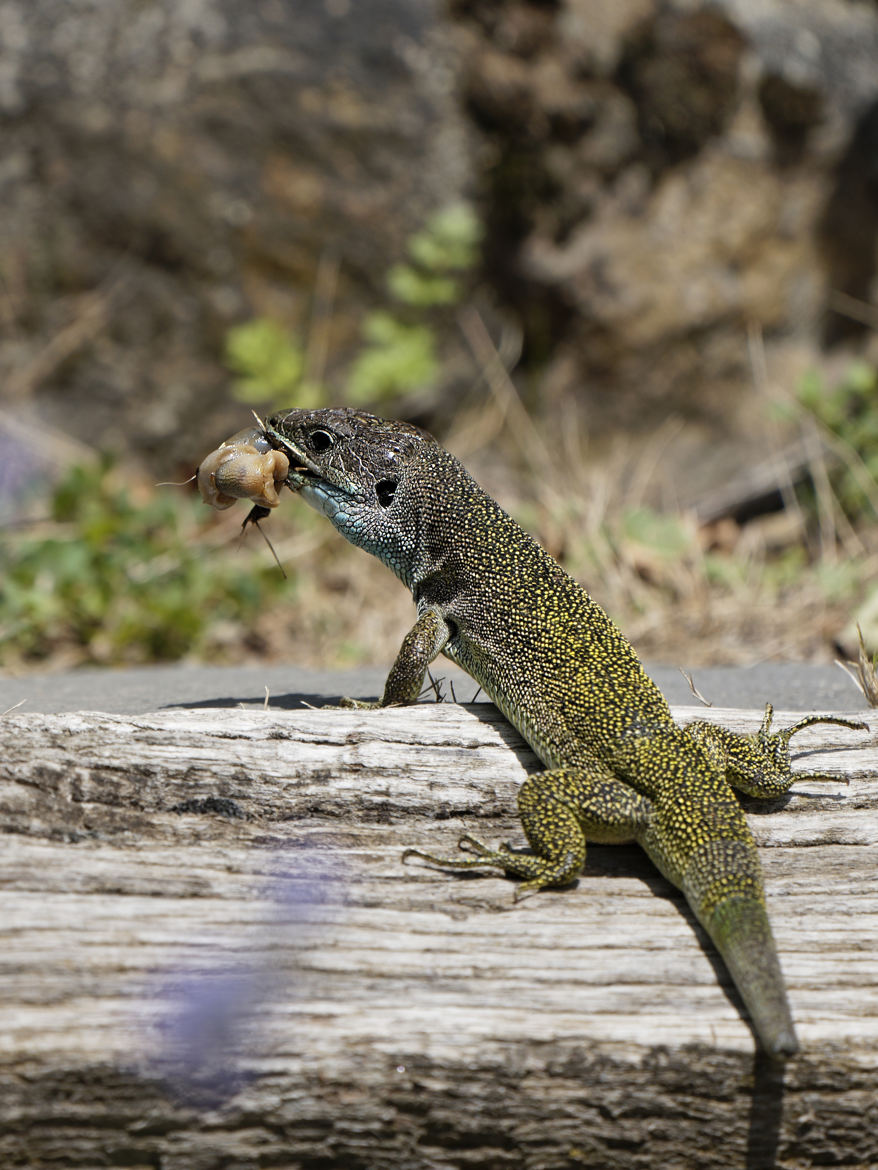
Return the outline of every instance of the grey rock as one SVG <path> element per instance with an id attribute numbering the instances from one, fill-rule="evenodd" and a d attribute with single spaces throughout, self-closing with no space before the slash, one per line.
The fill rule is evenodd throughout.
<path id="1" fill-rule="evenodd" d="M 223 338 L 231 323 L 269 313 L 305 336 L 321 261 L 336 265 L 330 354 L 351 349 L 364 308 L 382 297 L 385 270 L 433 209 L 460 198 L 469 176 L 468 139 L 454 96 L 453 48 L 432 0 L 305 0 L 244 4 L 236 0 L 11 0 L 0 7 L 0 122 L 4 143 L 0 188 L 4 211 L 0 242 L 11 310 L 27 322 L 16 344 L 0 348 L 0 371 L 7 370 L 7 401 L 29 404 L 33 417 L 100 445 L 139 451 L 160 468 L 190 462 L 208 444 L 239 428 L 240 406 L 223 408 L 228 375 L 222 366 Z M 67 347 L 47 362 L 46 351 L 67 330 Z M 99 297 L 100 311 L 89 328 L 86 296 Z"/>

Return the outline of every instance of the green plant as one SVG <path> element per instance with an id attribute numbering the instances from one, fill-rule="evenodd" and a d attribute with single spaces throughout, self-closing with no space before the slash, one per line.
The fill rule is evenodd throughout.
<path id="1" fill-rule="evenodd" d="M 325 404 L 325 393 L 322 387 L 306 380 L 304 376 L 305 364 L 302 348 L 288 331 L 277 322 L 265 317 L 258 317 L 231 328 L 226 336 L 225 349 L 225 362 L 236 375 L 233 391 L 236 398 L 249 405 L 268 403 L 279 408 L 294 400 L 302 407 L 316 407 Z"/>
<path id="2" fill-rule="evenodd" d="M 465 204 L 453 204 L 436 212 L 406 245 L 407 262 L 394 265 L 386 276 L 388 304 L 365 315 L 361 329 L 361 347 L 352 359 L 340 398 L 354 405 L 379 404 L 409 390 L 434 384 L 439 371 L 439 325 L 442 312 L 457 304 L 463 294 L 463 279 L 477 261 L 482 228 L 472 208 Z M 225 362 L 236 376 L 233 391 L 237 399 L 250 405 L 269 404 L 270 410 L 291 405 L 308 408 L 328 405 L 333 396 L 327 387 L 306 378 L 305 345 L 280 323 L 262 316 L 231 328 L 226 337 Z"/>
<path id="3" fill-rule="evenodd" d="M 429 325 L 404 323 L 389 312 L 377 311 L 367 317 L 363 326 L 364 345 L 350 369 L 347 381 L 347 399 L 357 406 L 385 400 L 414 386 L 428 386 L 434 381 L 438 368 L 436 337 L 433 329 Z"/>
<path id="4" fill-rule="evenodd" d="M 48 519 L 7 539 L 0 585 L 0 659 L 5 663 L 45 659 L 59 653 L 68 660 L 110 663 L 154 661 L 210 651 L 211 630 L 221 621 L 247 621 L 282 587 L 290 588 L 278 571 L 254 565 L 252 558 L 236 560 L 220 552 L 205 558 L 205 536 L 214 519 L 194 496 L 129 487 L 129 480 L 107 457 L 91 465 L 72 467 L 51 492 Z"/>
<path id="5" fill-rule="evenodd" d="M 435 382 L 439 369 L 436 313 L 459 302 L 462 292 L 462 278 L 476 263 L 481 235 L 480 225 L 472 208 L 465 204 L 454 204 L 435 213 L 424 227 L 410 239 L 407 246 L 408 263 L 394 265 L 387 275 L 387 288 L 394 305 L 392 309 L 377 310 L 367 315 L 362 326 L 363 348 L 353 360 L 347 380 L 347 396 L 356 405 L 383 401 L 412 388 L 429 386 Z"/>
<path id="6" fill-rule="evenodd" d="M 828 386 L 819 371 L 810 371 L 801 381 L 797 390 L 797 402 L 816 422 L 823 437 L 835 458 L 829 469 L 829 479 L 838 502 L 851 522 L 875 518 L 878 514 L 878 370 L 866 361 L 851 362 L 841 380 L 835 386 Z"/>
<path id="7" fill-rule="evenodd" d="M 388 274 L 388 289 L 394 298 L 404 304 L 426 308 L 454 304 L 461 297 L 461 277 L 476 265 L 481 239 L 481 227 L 473 209 L 467 204 L 460 203 L 451 205 L 435 213 L 423 228 L 410 239 L 407 246 L 409 263 L 394 265 Z"/>

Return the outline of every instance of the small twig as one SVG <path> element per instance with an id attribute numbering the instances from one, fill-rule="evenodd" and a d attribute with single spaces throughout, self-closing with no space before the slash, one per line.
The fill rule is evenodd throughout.
<path id="1" fill-rule="evenodd" d="M 5 397 L 12 401 L 29 397 L 44 382 L 69 358 L 101 332 L 108 321 L 111 307 L 119 292 L 128 282 L 122 276 L 76 298 L 73 320 L 59 330 L 32 360 L 7 379 L 4 388 Z"/>
<path id="2" fill-rule="evenodd" d="M 695 685 L 693 676 L 682 668 L 678 668 L 680 672 L 686 680 L 693 695 L 706 707 L 712 707 L 713 703 L 704 697 Z"/>
<path id="3" fill-rule="evenodd" d="M 839 290 L 830 290 L 828 297 L 828 303 L 830 308 L 841 315 L 865 325 L 874 330 L 878 331 L 878 307 L 854 297 Z"/>
<path id="4" fill-rule="evenodd" d="M 435 702 L 440 703 L 445 701 L 441 689 L 441 679 L 434 679 L 432 674 L 428 669 L 427 674 L 428 684 L 423 689 L 418 697 L 420 699 L 431 691 L 432 691 L 435 697 Z"/>
<path id="5" fill-rule="evenodd" d="M 0 718 L 7 715 L 23 705 L 28 699 L 24 698 L 0 713 Z"/>

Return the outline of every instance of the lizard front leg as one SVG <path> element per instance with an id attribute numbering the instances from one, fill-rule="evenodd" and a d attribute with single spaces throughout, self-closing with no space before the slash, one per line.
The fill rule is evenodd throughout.
<path id="1" fill-rule="evenodd" d="M 836 725 L 855 730 L 868 730 L 867 725 L 859 721 L 833 716 L 807 716 L 790 727 L 771 733 L 772 705 L 767 703 L 759 732 L 752 735 L 743 735 L 704 721 L 696 721 L 684 729 L 706 752 L 713 763 L 722 770 L 731 786 L 751 796 L 767 799 L 776 798 L 786 793 L 795 780 L 806 779 L 811 780 L 828 778 L 819 773 L 792 773 L 789 744 L 793 735 L 807 727 L 823 723 Z"/>
<path id="2" fill-rule="evenodd" d="M 604 843 L 620 843 L 640 838 L 651 821 L 652 809 L 650 801 L 615 776 L 609 768 L 596 762 L 588 767 L 561 768 L 530 775 L 522 785 L 518 797 L 519 816 L 533 854 L 513 852 L 508 843 L 493 849 L 467 834 L 460 838 L 459 848 L 476 855 L 465 859 L 437 856 L 418 849 L 406 849 L 402 860 L 415 856 L 443 868 L 462 869 L 493 867 L 502 869 L 507 875 L 526 879 L 515 891 L 515 900 L 541 888 L 568 884 L 578 876 L 585 864 L 587 840 Z"/>
<path id="3" fill-rule="evenodd" d="M 451 635 L 451 628 L 436 608 L 431 607 L 424 609 L 406 636 L 386 680 L 382 699 L 378 702 L 369 702 L 346 698 L 341 700 L 340 706 L 371 709 L 395 705 L 408 705 L 416 701 L 421 691 L 427 669 L 432 661 L 439 655 Z"/>

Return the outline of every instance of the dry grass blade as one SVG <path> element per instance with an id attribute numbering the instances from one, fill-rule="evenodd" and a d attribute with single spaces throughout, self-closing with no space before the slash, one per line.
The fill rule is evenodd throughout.
<path id="1" fill-rule="evenodd" d="M 870 707 L 878 707 L 878 655 L 870 658 L 866 650 L 860 626 L 857 624 L 858 644 L 858 663 L 846 663 L 838 662 L 838 664 L 859 686 Z"/>
<path id="2" fill-rule="evenodd" d="M 528 413 L 479 313 L 475 309 L 467 308 L 460 312 L 458 319 L 460 327 L 477 363 L 482 371 L 490 391 L 500 409 L 501 419 L 511 421 L 510 433 L 528 464 L 537 474 L 538 480 L 554 462 L 539 431 Z"/>
<path id="3" fill-rule="evenodd" d="M 778 485 L 785 508 L 797 516 L 800 530 L 803 534 L 807 531 L 807 523 L 797 496 L 793 471 L 784 453 L 784 445 L 781 440 L 777 426 L 770 411 L 766 411 L 766 420 L 774 434 L 774 446 L 778 454 L 779 464 L 778 468 L 779 474 Z M 753 323 L 748 330 L 748 347 L 753 383 L 763 402 L 767 403 L 771 401 L 767 360 L 765 352 L 763 332 L 759 324 Z"/>
<path id="4" fill-rule="evenodd" d="M 428 670 L 426 676 L 428 681 L 421 691 L 418 696 L 419 700 L 428 694 L 432 693 L 434 697 L 433 701 L 437 703 L 443 703 L 445 699 L 441 684 L 445 680 L 434 678 L 433 674 Z M 452 689 L 452 702 L 456 701 L 453 696 L 453 686 Z"/>
<path id="5" fill-rule="evenodd" d="M 333 306 L 339 271 L 339 259 L 334 249 L 328 248 L 321 253 L 317 271 L 304 360 L 303 383 L 321 385 L 325 375 L 333 316 Z"/>
<path id="6" fill-rule="evenodd" d="M 811 415 L 810 420 L 828 448 L 838 454 L 867 500 L 875 516 L 878 516 L 878 484 L 859 453 L 853 446 L 833 431 L 821 420 Z"/>
<path id="7" fill-rule="evenodd" d="M 81 294 L 73 300 L 71 320 L 54 335 L 34 358 L 8 377 L 4 387 L 4 396 L 11 402 L 27 399 L 66 361 L 101 333 L 107 324 L 121 294 L 129 289 L 127 279 L 123 276 L 110 279 L 94 290 Z"/>
<path id="8" fill-rule="evenodd" d="M 829 306 L 836 312 L 854 321 L 864 324 L 874 330 L 878 331 L 878 308 L 870 303 L 849 295 L 837 289 L 832 289 L 829 294 Z"/>

